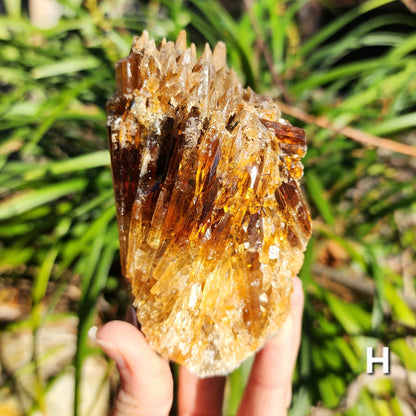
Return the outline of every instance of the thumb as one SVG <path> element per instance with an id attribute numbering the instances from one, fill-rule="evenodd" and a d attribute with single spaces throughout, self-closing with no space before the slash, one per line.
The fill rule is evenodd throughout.
<path id="1" fill-rule="evenodd" d="M 120 386 L 112 411 L 112 416 L 145 416 L 165 416 L 169 414 L 173 399 L 173 382 L 168 362 L 156 354 L 148 345 L 142 333 L 135 327 L 127 322 L 119 321 L 113 321 L 102 326 L 98 331 L 96 327 L 90 329 L 89 335 L 116 364 L 120 375 Z"/>

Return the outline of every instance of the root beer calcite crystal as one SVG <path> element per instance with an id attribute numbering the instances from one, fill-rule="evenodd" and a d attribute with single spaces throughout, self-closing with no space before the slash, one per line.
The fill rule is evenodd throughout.
<path id="1" fill-rule="evenodd" d="M 233 70 L 227 69 L 225 45 L 219 42 L 212 52 L 207 44 L 201 58 L 197 57 L 194 43 L 187 47 L 185 31 L 180 33 L 175 43 L 163 41 L 157 47 L 146 32 L 135 38 L 130 55 L 116 64 L 117 91 L 108 104 L 108 128 L 120 240 L 122 271 L 129 283 L 141 328 L 152 348 L 165 357 L 184 365 L 200 377 L 229 373 L 275 334 L 288 314 L 293 277 L 301 267 L 304 250 L 311 232 L 311 220 L 297 183 L 303 171 L 301 160 L 306 150 L 304 131 L 291 125 L 282 118 L 278 107 L 269 99 L 242 87 Z"/>

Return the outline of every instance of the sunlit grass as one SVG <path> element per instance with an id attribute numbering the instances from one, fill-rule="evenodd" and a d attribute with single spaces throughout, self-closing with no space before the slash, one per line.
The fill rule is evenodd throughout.
<path id="1" fill-rule="evenodd" d="M 416 169 L 414 158 L 372 146 L 368 147 L 339 133 L 345 125 L 415 147 L 416 107 L 416 20 L 398 1 L 370 0 L 342 14 L 328 7 L 328 22 L 304 42 L 296 15 L 306 1 L 258 0 L 234 18 L 218 1 L 152 1 L 123 15 L 111 16 L 111 2 L 66 0 L 60 21 L 53 28 L 44 30 L 34 27 L 16 1 L 6 1 L 7 11 L 0 19 L 0 137 L 0 278 L 10 283 L 22 279 L 30 279 L 32 313 L 20 318 L 36 333 L 55 311 L 70 276 L 78 279 L 81 294 L 72 310 L 79 318 L 77 349 L 73 362 L 76 386 L 74 413 L 79 411 L 81 368 L 87 356 L 98 353 L 86 343 L 87 329 L 101 316 L 121 318 L 127 301 L 124 288 L 117 283 L 119 278 L 117 229 L 106 140 L 105 104 L 115 89 L 113 64 L 128 53 L 132 36 L 146 28 L 155 39 L 174 38 L 183 27 L 201 51 L 204 40 L 212 44 L 221 39 L 227 44 L 228 62 L 250 86 L 283 102 L 289 96 L 292 104 L 314 119 L 325 118 L 331 127 L 324 129 L 289 116 L 293 123 L 306 129 L 309 148 L 305 163 L 304 188 L 314 216 L 314 235 L 309 246 L 301 274 L 306 292 L 303 341 L 294 380 L 293 415 L 310 415 L 312 406 L 328 408 L 347 415 L 401 415 L 402 398 L 394 383 L 379 386 L 377 392 L 371 383 L 362 384 L 354 404 L 344 400 L 365 370 L 365 346 L 388 345 L 397 358 L 396 365 L 414 373 L 416 366 L 413 269 L 416 250 L 416 190 L 414 184 Z M 246 366 L 232 375 L 228 389 L 229 415 L 237 408 L 247 374 Z M 38 375 L 36 392 L 27 413 L 46 407 L 44 397 L 51 384 Z M 4 384 L 14 391 L 19 380 L 8 374 Z M 273 59 L 272 68 L 259 46 L 258 38 Z M 99 297 L 113 308 L 111 314 L 96 303 Z M 2 325 L 2 331 L 17 330 L 16 322 Z M 284 83 L 286 98 L 275 81 L 278 77 Z M 47 292 L 53 286 L 52 299 Z"/>

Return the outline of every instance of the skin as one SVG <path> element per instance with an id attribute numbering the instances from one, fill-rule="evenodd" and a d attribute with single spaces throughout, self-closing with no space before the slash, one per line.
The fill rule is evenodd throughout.
<path id="1" fill-rule="evenodd" d="M 173 381 L 168 361 L 160 357 L 149 348 L 143 335 L 133 324 L 120 321 L 112 321 L 102 326 L 95 334 L 91 333 L 93 339 L 116 364 L 120 375 L 119 390 L 111 414 L 113 416 L 168 416 L 173 400 Z M 304 300 L 301 281 L 296 277 L 293 281 L 294 290 L 292 294 L 290 314 L 276 337 L 270 340 L 256 355 L 250 375 L 237 416 L 281 416 L 286 415 L 291 402 L 292 388 L 292 376 L 300 344 L 302 315 Z M 180 416 L 216 416 L 221 414 L 225 382 L 225 377 L 217 377 L 201 379 L 192 374 L 186 368 L 181 367 L 179 373 L 178 402 L 178 412 Z"/>

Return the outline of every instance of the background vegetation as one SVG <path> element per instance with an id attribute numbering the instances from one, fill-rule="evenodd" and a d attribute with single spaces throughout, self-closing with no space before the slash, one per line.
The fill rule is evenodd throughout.
<path id="1" fill-rule="evenodd" d="M 416 301 L 414 276 L 416 268 L 416 18 L 400 1 L 370 0 L 352 7 L 343 7 L 338 1 L 314 3 L 303 0 L 264 0 L 236 2 L 169 0 L 139 2 L 107 0 L 60 0 L 60 19 L 49 28 L 37 28 L 19 1 L 3 0 L 0 21 L 0 362 L 0 409 L 21 414 L 52 414 L 54 390 L 63 374 L 70 374 L 70 391 L 75 384 L 75 405 L 66 414 L 87 414 L 82 383 L 84 364 L 92 357 L 101 358 L 102 378 L 95 393 L 108 399 L 114 386 L 112 368 L 87 341 L 86 332 L 93 323 L 123 317 L 128 298 L 120 279 L 117 230 L 105 126 L 105 104 L 115 89 L 113 64 L 128 53 L 133 35 L 146 28 L 155 39 L 173 39 L 184 28 L 201 51 L 205 40 L 212 45 L 221 39 L 227 44 L 229 64 L 252 89 L 275 97 L 293 124 L 306 128 L 309 148 L 305 164 L 304 188 L 314 217 L 314 231 L 301 274 L 306 294 L 302 344 L 294 381 L 293 415 L 409 415 L 416 407 Z M 366 374 L 366 346 L 391 347 L 391 375 L 382 375 L 380 367 L 372 377 Z M 226 414 L 234 414 L 251 364 L 247 363 L 228 378 Z M 44 346 L 45 334 L 55 322 L 73 335 L 49 349 Z M 8 347 L 23 337 L 27 343 L 12 349 L 25 352 L 27 360 L 10 359 Z M 75 347 L 62 358 L 62 345 L 69 346 L 69 338 Z M 46 363 L 59 362 L 52 370 Z"/>

